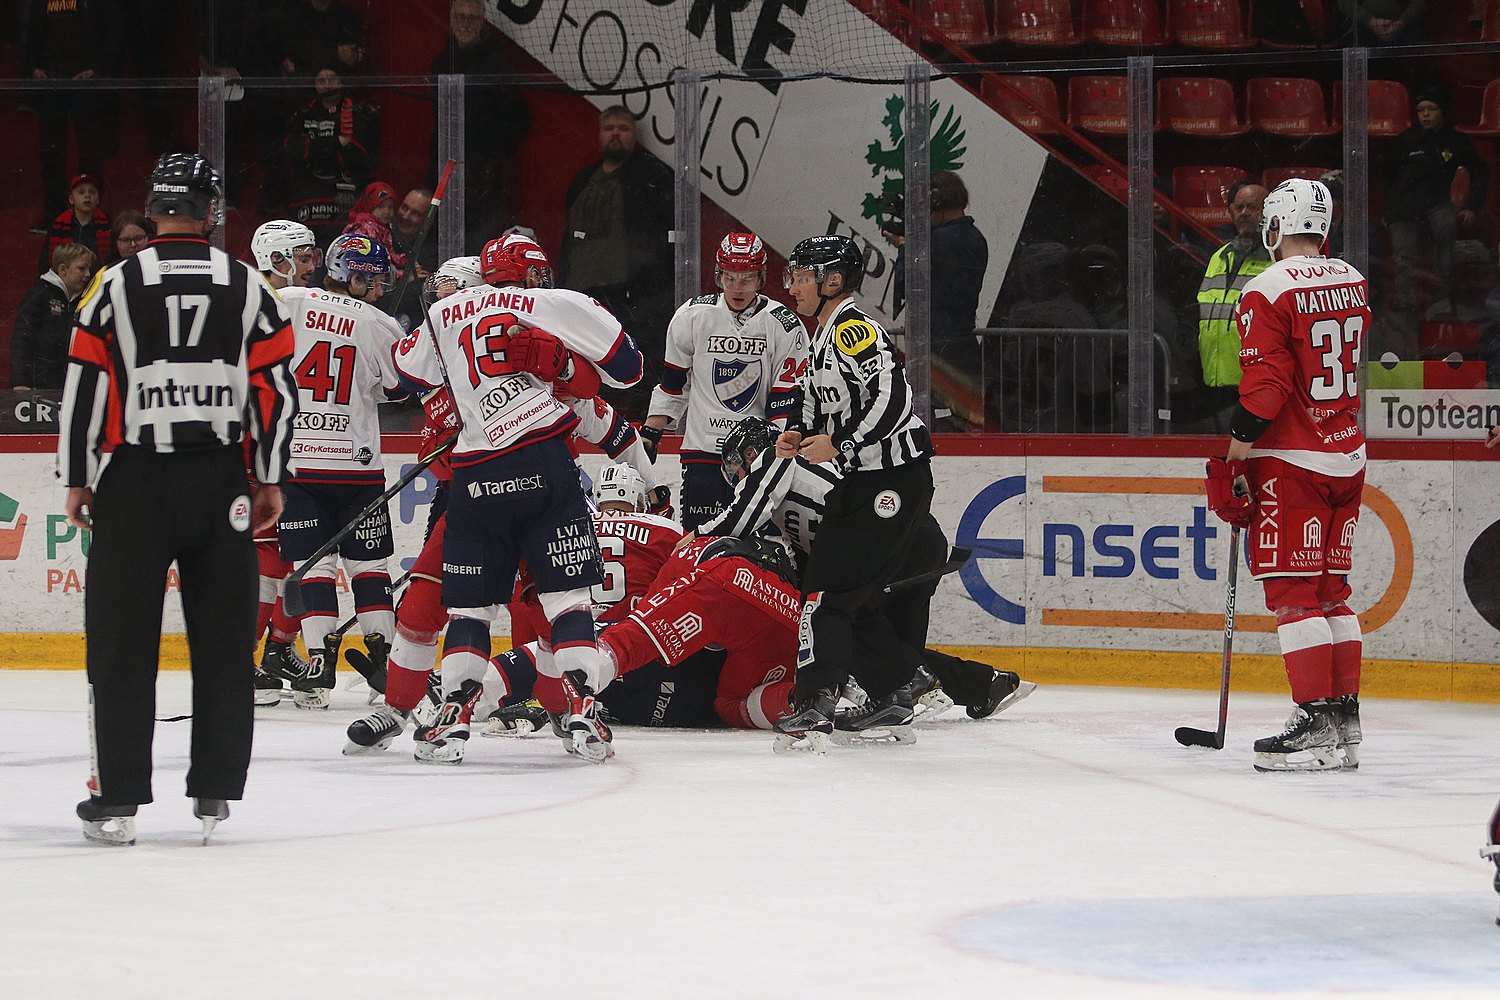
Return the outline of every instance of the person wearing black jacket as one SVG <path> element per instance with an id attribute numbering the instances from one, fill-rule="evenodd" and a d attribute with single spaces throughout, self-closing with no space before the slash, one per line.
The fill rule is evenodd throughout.
<path id="1" fill-rule="evenodd" d="M 665 351 L 665 330 L 674 310 L 674 254 L 671 240 L 675 225 L 672 169 L 637 145 L 634 115 L 624 106 L 610 106 L 599 115 L 602 160 L 581 170 L 572 181 L 566 196 L 567 214 L 559 261 L 559 284 L 586 293 L 610 309 L 635 340 L 647 362 L 641 386 L 659 384 Z M 643 396 L 629 415 L 636 420 L 645 418 L 648 399 Z"/>
<path id="2" fill-rule="evenodd" d="M 290 119 L 283 147 L 291 201 L 287 217 L 310 227 L 323 247 L 340 234 L 358 193 L 373 180 L 382 128 L 376 109 L 347 95 L 337 70 L 323 67 L 314 78 L 315 98 Z"/>
<path id="3" fill-rule="evenodd" d="M 51 267 L 26 294 L 16 315 L 11 345 L 11 385 L 16 391 L 62 390 L 76 304 L 98 264 L 98 258 L 89 248 L 75 243 L 60 245 L 51 255 Z"/>
<path id="4" fill-rule="evenodd" d="M 1415 93 L 1414 124 L 1395 139 L 1389 157 L 1384 202 L 1389 234 L 1397 265 L 1396 308 L 1414 322 L 1419 283 L 1413 279 L 1421 261 L 1424 241 L 1431 241 L 1433 269 L 1439 284 L 1435 297 L 1446 295 L 1451 277 L 1452 248 L 1461 227 L 1471 226 L 1484 205 L 1489 171 L 1470 140 L 1448 122 L 1449 100 L 1445 89 L 1434 85 Z M 1467 168 L 1470 189 L 1461 209 L 1455 209 L 1451 195 L 1458 168 Z"/>

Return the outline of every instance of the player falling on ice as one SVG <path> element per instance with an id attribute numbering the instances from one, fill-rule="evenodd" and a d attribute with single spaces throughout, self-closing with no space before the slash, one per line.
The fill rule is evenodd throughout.
<path id="1" fill-rule="evenodd" d="M 1353 537 L 1360 508 L 1366 458 L 1365 440 L 1358 424 L 1357 365 L 1371 318 L 1366 280 L 1351 264 L 1320 256 L 1331 222 L 1332 196 L 1321 182 L 1295 178 L 1282 183 L 1265 198 L 1261 236 L 1275 263 L 1248 283 L 1237 308 L 1243 370 L 1226 459 L 1208 461 L 1208 504 L 1221 519 L 1248 532 L 1246 549 L 1253 578 L 1264 581 L 1266 606 L 1273 613 L 1295 707 L 1283 733 L 1255 741 L 1255 768 L 1262 771 L 1329 770 L 1358 767 L 1361 736 L 1358 697 L 1362 650 L 1360 623 L 1348 604 Z"/>

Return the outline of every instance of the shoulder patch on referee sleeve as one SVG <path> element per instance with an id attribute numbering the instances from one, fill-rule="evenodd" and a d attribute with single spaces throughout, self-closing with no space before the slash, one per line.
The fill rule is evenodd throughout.
<path id="1" fill-rule="evenodd" d="M 876 343 L 878 338 L 877 331 L 873 325 L 863 319 L 851 319 L 840 323 L 835 327 L 833 340 L 840 353 L 853 357 L 858 355 Z"/>
<path id="2" fill-rule="evenodd" d="M 94 273 L 92 279 L 80 297 L 74 312 L 80 312 L 98 292 L 106 268 L 99 268 Z"/>

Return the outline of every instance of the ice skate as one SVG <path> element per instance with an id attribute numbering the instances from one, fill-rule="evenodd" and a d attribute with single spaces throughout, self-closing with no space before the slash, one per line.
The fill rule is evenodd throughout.
<path id="1" fill-rule="evenodd" d="M 393 741 L 403 733 L 412 714 L 383 705 L 370 714 L 349 724 L 346 731 L 348 741 L 343 750 L 343 755 L 356 755 L 383 750 L 389 747 Z"/>
<path id="2" fill-rule="evenodd" d="M 331 693 L 335 683 L 335 674 L 333 657 L 327 648 L 309 650 L 309 665 L 306 673 L 291 683 L 295 707 L 311 710 L 327 710 L 331 702 Z"/>
<path id="3" fill-rule="evenodd" d="M 600 712 L 592 690 L 585 685 L 575 684 L 571 678 L 564 676 L 563 685 L 568 701 L 569 711 L 566 718 L 565 748 L 568 753 L 591 763 L 602 763 L 615 756 L 612 744 L 612 731 L 600 716 Z"/>
<path id="4" fill-rule="evenodd" d="M 919 665 L 913 678 L 906 686 L 912 697 L 913 721 L 929 721 L 937 718 L 954 706 L 954 701 L 942 688 L 940 682 L 924 667 Z"/>
<path id="5" fill-rule="evenodd" d="M 1327 701 L 1320 700 L 1297 705 L 1288 720 L 1285 730 L 1279 735 L 1255 740 L 1255 770 L 1265 772 L 1337 770 L 1342 767 L 1342 759 L 1337 747 L 1338 736 L 1333 705 Z"/>
<path id="6" fill-rule="evenodd" d="M 261 670 L 288 685 L 306 675 L 310 664 L 299 655 L 294 643 L 286 643 L 268 639 L 266 643 L 261 665 Z"/>
<path id="7" fill-rule="evenodd" d="M 523 737 L 539 731 L 550 723 L 549 715 L 536 700 L 529 700 L 518 704 L 497 709 L 489 717 L 481 735 L 487 737 Z"/>
<path id="8" fill-rule="evenodd" d="M 254 671 L 255 706 L 260 707 L 270 707 L 279 704 L 282 696 L 283 684 L 280 679 L 257 667 Z"/>
<path id="9" fill-rule="evenodd" d="M 1343 769 L 1357 769 L 1359 765 L 1359 752 L 1362 735 L 1357 694 L 1349 694 L 1334 700 L 1334 713 L 1337 735 L 1337 748 L 1341 756 Z"/>
<path id="10" fill-rule="evenodd" d="M 773 743 L 773 751 L 779 753 L 802 751 L 822 753 L 826 751 L 834 726 L 836 692 L 830 689 L 819 689 L 809 696 L 799 700 L 795 703 L 790 714 L 777 721 L 773 727 L 777 734 Z"/>
<path id="11" fill-rule="evenodd" d="M 854 745 L 868 743 L 894 743 L 907 744 L 915 742 L 916 734 L 912 727 L 914 716 L 911 688 L 903 686 L 884 698 L 869 698 L 864 705 L 855 708 L 835 710 L 834 731 L 831 735 L 833 742 L 842 745 Z"/>
<path id="12" fill-rule="evenodd" d="M 130 846 L 136 842 L 135 816 L 138 807 L 134 805 L 112 806 L 104 805 L 93 795 L 77 804 L 76 814 L 83 823 L 83 834 L 89 840 L 113 846 Z"/>
<path id="13" fill-rule="evenodd" d="M 980 720 L 998 714 L 1033 693 L 1038 685 L 1033 682 L 1023 681 L 1013 672 L 997 670 L 991 684 L 988 699 L 981 704 L 966 706 L 966 713 L 971 719 Z"/>
<path id="14" fill-rule="evenodd" d="M 218 823 L 228 818 L 230 813 L 227 801 L 213 798 L 195 798 L 193 811 L 195 816 L 202 821 L 202 843 L 205 847 L 209 842 L 212 833 Z"/>
<path id="15" fill-rule="evenodd" d="M 480 681 L 472 679 L 463 682 L 444 702 L 434 723 L 418 727 L 414 732 L 413 756 L 416 761 L 427 763 L 460 764 L 464 757 L 470 733 L 470 723 L 474 704 L 479 700 L 483 689 Z"/>

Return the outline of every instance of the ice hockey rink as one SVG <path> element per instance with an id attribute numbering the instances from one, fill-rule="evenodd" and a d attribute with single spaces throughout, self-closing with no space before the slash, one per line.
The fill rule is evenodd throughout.
<path id="1" fill-rule="evenodd" d="M 72 813 L 88 771 L 82 672 L 0 671 L 0 997 L 261 998 L 522 995 L 640 998 L 913 997 L 1500 996 L 1500 939 L 1491 866 L 1476 855 L 1496 795 L 1500 719 L 1492 706 L 1374 699 L 1364 703 L 1364 762 L 1357 773 L 1266 775 L 1251 770 L 1249 742 L 1279 729 L 1289 707 L 1284 696 L 1237 694 L 1231 703 L 1230 746 L 1222 752 L 1178 747 L 1174 727 L 1213 724 L 1214 693 L 1046 686 L 999 717 L 976 723 L 956 709 L 921 727 L 916 745 L 835 749 L 823 757 L 774 756 L 766 733 L 619 729 L 616 760 L 598 767 L 568 758 L 555 738 L 475 739 L 461 767 L 433 767 L 411 761 L 408 736 L 375 757 L 341 757 L 343 725 L 365 711 L 363 695 L 340 689 L 330 713 L 261 709 L 249 789 L 206 849 L 182 791 L 189 722 L 158 724 L 156 802 L 141 809 L 135 848 L 85 844 Z M 162 675 L 159 716 L 188 711 L 186 674 Z"/>

